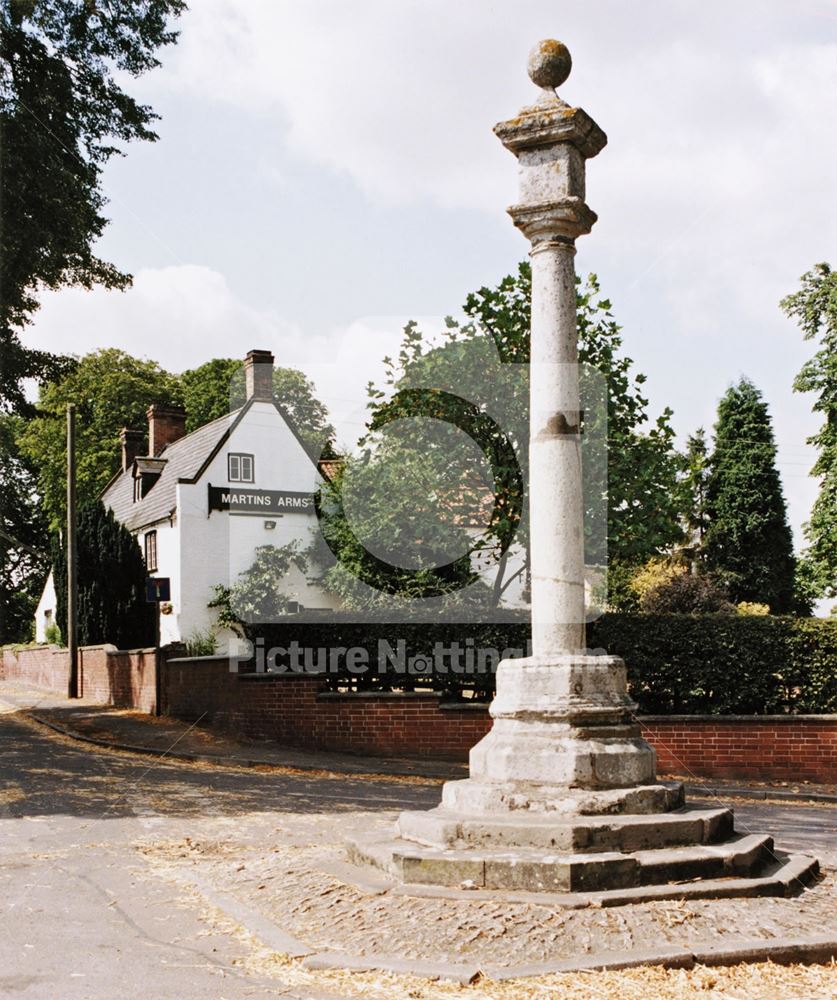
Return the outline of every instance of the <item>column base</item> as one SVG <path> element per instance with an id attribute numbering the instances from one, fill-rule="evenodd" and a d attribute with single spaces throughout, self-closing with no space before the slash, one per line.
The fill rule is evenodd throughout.
<path id="1" fill-rule="evenodd" d="M 787 883 L 774 877 L 777 864 L 770 836 L 735 834 L 732 810 L 686 807 L 681 783 L 656 782 L 655 755 L 633 720 L 634 705 L 627 695 L 625 663 L 615 657 L 584 654 L 503 661 L 497 672 L 497 695 L 490 708 L 495 725 L 470 753 L 470 778 L 444 784 L 441 806 L 427 812 L 402 812 L 394 833 L 360 838 L 348 847 L 352 861 L 375 865 L 407 883 L 499 890 L 582 892 L 665 886 L 695 880 L 706 885 L 706 894 L 729 894 L 733 878 L 764 894 Z"/>

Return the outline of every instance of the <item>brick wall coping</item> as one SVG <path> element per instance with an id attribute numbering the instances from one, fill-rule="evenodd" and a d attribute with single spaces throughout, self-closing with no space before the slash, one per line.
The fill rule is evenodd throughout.
<path id="1" fill-rule="evenodd" d="M 98 650 L 104 650 L 111 653 L 155 653 L 155 647 L 144 647 L 128 649 L 118 649 L 115 645 L 108 643 L 94 645 L 80 646 L 79 652 Z M 2 651 L 8 651 L 17 654 L 38 651 L 44 651 L 52 653 L 68 653 L 68 648 L 54 644 L 43 644 L 36 646 L 24 646 L 20 647 L 10 646 L 2 647 Z"/>
<path id="2" fill-rule="evenodd" d="M 216 662 L 237 662 L 237 658 L 233 657 L 221 656 L 214 654 L 213 655 L 190 657 L 183 656 L 179 657 L 167 658 L 167 662 L 171 664 L 176 663 L 185 663 Z"/>
<path id="3" fill-rule="evenodd" d="M 770 724 L 781 723 L 792 723 L 802 721 L 829 723 L 837 724 L 837 715 L 831 714 L 813 715 L 785 713 L 786 714 L 762 715 L 757 714 L 747 715 L 706 715 L 688 714 L 656 715 L 636 716 L 641 722 L 668 722 L 733 723 L 738 722 L 757 723 L 761 722 Z"/>

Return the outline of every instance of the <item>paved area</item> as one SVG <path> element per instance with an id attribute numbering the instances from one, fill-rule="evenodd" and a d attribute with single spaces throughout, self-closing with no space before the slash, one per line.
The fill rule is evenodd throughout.
<path id="1" fill-rule="evenodd" d="M 28 998 L 161 997 L 243 997 L 426 996 L 421 987 L 342 980 L 305 969 L 306 954 L 396 955 L 409 969 L 446 959 L 455 969 L 492 969 L 607 950 L 750 938 L 776 940 L 822 933 L 837 924 L 834 870 L 837 866 L 837 807 L 736 803 L 739 828 L 773 832 L 780 847 L 817 853 L 827 868 L 823 882 L 797 899 L 710 901 L 577 910 L 510 900 L 412 898 L 373 883 L 345 865 L 341 845 L 345 836 L 390 824 L 401 809 L 432 807 L 439 799 L 439 781 L 412 775 L 388 777 L 219 767 L 211 764 L 178 764 L 90 747 L 51 733 L 22 716 L 8 700 L 0 706 L 0 894 L 6 932 L 0 938 L 0 995 Z"/>

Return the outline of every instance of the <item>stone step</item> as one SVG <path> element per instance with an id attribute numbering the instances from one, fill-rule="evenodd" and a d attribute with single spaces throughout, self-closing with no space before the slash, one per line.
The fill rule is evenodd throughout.
<path id="1" fill-rule="evenodd" d="M 481 848 L 526 847 L 569 853 L 633 852 L 673 846 L 708 844 L 724 840 L 733 834 L 733 814 L 730 809 L 687 807 L 660 814 L 558 817 L 542 814 L 533 816 L 510 813 L 476 816 L 459 816 L 441 806 L 429 811 L 403 812 L 398 821 L 399 833 L 404 839 L 440 849 L 475 847 Z"/>
<path id="2" fill-rule="evenodd" d="M 461 850 L 442 850 L 377 835 L 357 839 L 349 844 L 349 856 L 354 863 L 372 864 L 396 876 L 406 883 L 458 886 L 467 885 L 478 888 L 546 892 L 579 892 L 662 884 L 691 879 L 751 876 L 765 868 L 773 859 L 772 837 L 760 835 L 735 836 L 720 844 L 691 846 L 640 851 L 629 854 L 610 852 L 583 854 L 549 854 L 538 848 Z"/>

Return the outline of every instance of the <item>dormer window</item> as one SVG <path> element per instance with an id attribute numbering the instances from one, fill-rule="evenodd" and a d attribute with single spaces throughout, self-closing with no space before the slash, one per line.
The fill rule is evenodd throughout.
<path id="1" fill-rule="evenodd" d="M 228 476 L 229 482 L 250 483 L 254 483 L 254 457 L 252 454 L 240 453 L 230 453 L 228 456 Z"/>
<path id="2" fill-rule="evenodd" d="M 135 459 L 133 470 L 133 495 L 134 503 L 142 500 L 159 479 L 166 464 L 166 459 L 144 457 Z"/>

